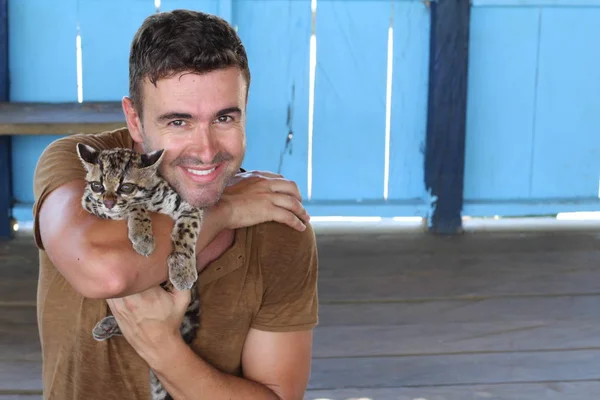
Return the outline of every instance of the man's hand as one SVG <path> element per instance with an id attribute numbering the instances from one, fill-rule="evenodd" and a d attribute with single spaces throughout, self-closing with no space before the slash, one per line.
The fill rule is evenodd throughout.
<path id="1" fill-rule="evenodd" d="M 107 299 L 108 304 L 125 338 L 155 373 L 167 390 L 174 398 L 183 399 L 246 398 L 272 400 L 280 400 L 273 390 L 261 384 L 221 372 L 200 358 L 183 340 L 179 332 L 179 328 L 190 299 L 190 290 L 168 293 L 158 285 L 139 293 L 116 299 Z M 201 397 L 197 394 L 202 393 Z"/>
<path id="2" fill-rule="evenodd" d="M 296 184 L 292 181 L 284 179 L 281 175 L 259 171 L 251 171 L 237 174 L 223 193 L 215 208 L 224 214 L 225 229 L 235 229 L 265 222 L 273 221 L 285 224 L 297 230 L 302 231 L 306 229 L 305 223 L 309 222 L 309 216 L 302 204 L 302 197 Z"/>
<path id="3" fill-rule="evenodd" d="M 168 341 L 180 339 L 180 327 L 185 312 L 190 300 L 190 290 L 180 291 L 174 288 L 173 293 L 169 293 L 159 286 L 155 286 L 144 291 L 121 298 L 115 298 L 106 300 L 124 336 L 140 356 L 147 360 L 155 356 L 156 350 L 160 348 L 162 344 Z"/>

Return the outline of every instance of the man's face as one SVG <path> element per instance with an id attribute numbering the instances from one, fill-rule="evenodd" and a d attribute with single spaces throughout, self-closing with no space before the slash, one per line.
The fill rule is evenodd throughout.
<path id="1" fill-rule="evenodd" d="M 156 87 L 148 81 L 143 81 L 143 113 L 141 122 L 133 109 L 128 98 L 124 99 L 124 109 L 127 115 L 129 128 L 138 150 L 145 152 L 165 148 L 165 153 L 159 170 L 161 174 L 185 200 L 195 206 L 210 206 L 217 202 L 229 180 L 239 169 L 243 161 L 245 150 L 245 128 L 246 82 L 239 69 L 232 67 L 203 74 L 183 73 L 157 81 Z"/>

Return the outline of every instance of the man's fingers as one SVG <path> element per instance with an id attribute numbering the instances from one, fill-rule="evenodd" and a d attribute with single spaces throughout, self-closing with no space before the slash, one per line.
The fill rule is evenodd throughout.
<path id="1" fill-rule="evenodd" d="M 178 310 L 185 310 L 189 304 L 189 303 L 191 299 L 191 290 L 178 290 L 174 287 L 172 293 L 174 297 L 174 300 L 177 305 Z"/>
<path id="2" fill-rule="evenodd" d="M 304 222 L 306 222 L 309 220 L 309 216 L 301 202 L 296 198 L 286 194 L 278 193 L 272 194 L 272 203 L 279 207 L 284 208 L 292 212 L 299 218 Z"/>
<path id="3" fill-rule="evenodd" d="M 294 214 L 290 212 L 285 210 L 282 208 L 277 207 L 271 214 L 273 220 L 277 222 L 285 224 L 299 231 L 303 231 L 306 229 L 306 225 Z"/>
<path id="4" fill-rule="evenodd" d="M 272 219 L 278 222 L 286 224 L 297 230 L 303 231 L 306 227 L 305 225 L 310 219 L 307 212 L 298 200 L 291 196 L 277 193 L 278 194 L 273 194 L 271 201 L 274 207 L 273 209 L 268 211 Z"/>
<path id="5" fill-rule="evenodd" d="M 269 188 L 273 192 L 285 193 L 291 195 L 295 197 L 300 201 L 302 201 L 302 197 L 299 190 L 298 186 L 295 182 L 283 179 L 273 179 L 264 182 Z"/>

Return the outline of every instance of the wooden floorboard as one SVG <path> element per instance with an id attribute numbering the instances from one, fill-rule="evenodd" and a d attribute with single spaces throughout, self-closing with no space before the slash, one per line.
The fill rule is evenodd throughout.
<path id="1" fill-rule="evenodd" d="M 37 325 L 33 324 L 16 324 L 12 325 L 0 325 L 0 359 L 26 360 L 41 362 L 41 348 L 40 346 Z"/>
<path id="2" fill-rule="evenodd" d="M 588 349 L 600 349 L 600 320 L 566 321 L 539 320 L 513 322 L 501 325 L 495 322 L 469 323 L 440 323 L 381 326 L 346 326 L 342 328 L 327 326 L 317 328 L 314 335 L 313 358 L 384 356 L 389 355 L 411 355 L 448 354 L 489 352 L 517 352 L 547 350 Z"/>
<path id="3" fill-rule="evenodd" d="M 436 299 L 506 296 L 578 294 L 600 294 L 600 269 L 597 264 L 600 259 L 600 247 L 594 235 L 549 235 L 517 237 L 491 236 L 485 234 L 466 238 L 425 238 L 416 241 L 412 236 L 399 235 L 394 243 L 387 235 L 381 238 L 351 237 L 345 241 L 323 236 L 319 253 L 320 269 L 319 285 L 321 302 Z"/>
<path id="4" fill-rule="evenodd" d="M 20 324 L 28 324 L 31 326 L 37 326 L 37 316 L 35 307 L 27 306 L 18 306 L 0 305 L 0 326 L 14 326 Z"/>
<path id="5" fill-rule="evenodd" d="M 316 359 L 312 367 L 312 377 L 309 385 L 310 389 L 361 388 L 416 386 L 464 385 L 581 380 L 600 380 L 600 350 L 582 350 L 580 351 L 566 351 L 472 354 L 394 357 L 351 357 L 324 359 Z"/>
<path id="6" fill-rule="evenodd" d="M 0 400 L 42 400 L 43 396 L 40 394 L 0 394 Z"/>
<path id="7" fill-rule="evenodd" d="M 549 382 L 545 383 L 529 383 L 486 385 L 475 385 L 432 387 L 406 388 L 404 387 L 384 388 L 348 389 L 320 390 L 308 390 L 304 398 L 306 400 L 316 400 L 320 399 L 337 400 L 451 400 L 590 400 L 600 398 L 600 382 Z"/>
<path id="8" fill-rule="evenodd" d="M 360 303 L 338 304 L 324 304 L 319 307 L 320 326 L 338 326 L 342 331 L 346 325 L 360 326 L 375 325 L 400 325 L 442 323 L 467 323 L 494 322 L 498 324 L 498 329 L 502 329 L 508 323 L 553 320 L 561 321 L 596 320 L 600 318 L 600 296 L 585 295 L 581 296 L 530 297 L 495 298 L 478 300 L 455 300 L 400 303 L 391 302 L 387 303 Z"/>
<path id="9" fill-rule="evenodd" d="M 595 263 L 600 257 L 600 248 L 596 251 L 584 251 L 573 254 L 554 253 L 520 254 L 511 256 L 510 263 L 506 263 L 506 255 L 499 254 L 482 257 L 465 254 L 450 258 L 442 253 L 425 257 L 417 255 L 404 255 L 391 259 L 382 260 L 382 256 L 356 256 L 349 263 L 347 258 L 325 258 L 320 262 L 321 268 L 319 285 L 322 302 L 357 301 L 373 301 L 474 298 L 505 296 L 580 294 L 600 294 L 600 270 Z"/>
<path id="10" fill-rule="evenodd" d="M 11 391 L 42 391 L 41 370 L 41 365 L 40 361 L 11 360 L 0 358 L 0 393 Z"/>

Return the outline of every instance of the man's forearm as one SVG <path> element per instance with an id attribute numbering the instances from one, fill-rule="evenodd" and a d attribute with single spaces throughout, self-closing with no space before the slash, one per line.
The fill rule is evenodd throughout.
<path id="1" fill-rule="evenodd" d="M 104 229 L 94 232 L 89 239 L 89 247 L 92 253 L 89 258 L 99 264 L 97 268 L 109 268 L 114 276 L 113 278 L 115 282 L 105 297 L 122 297 L 145 290 L 168 279 L 168 271 L 166 261 L 173 248 L 171 241 L 171 231 L 174 225 L 172 218 L 163 214 L 151 214 L 155 247 L 153 253 L 147 257 L 139 254 L 134 250 L 127 234 L 127 221 L 101 221 L 102 224 L 113 224 L 114 226 L 103 225 Z M 213 211 L 206 210 L 201 232 L 198 238 L 196 250 L 198 253 L 207 246 L 219 233 L 221 224 L 216 221 L 218 217 Z M 122 225 L 119 229 L 115 226 Z"/>
<path id="2" fill-rule="evenodd" d="M 178 337 L 164 342 L 160 349 L 154 349 L 150 352 L 142 354 L 161 382 L 174 399 L 181 400 L 197 400 L 212 399 L 217 400 L 224 399 L 281 400 L 279 396 L 263 384 L 221 372 L 203 360 L 188 346 Z"/>

